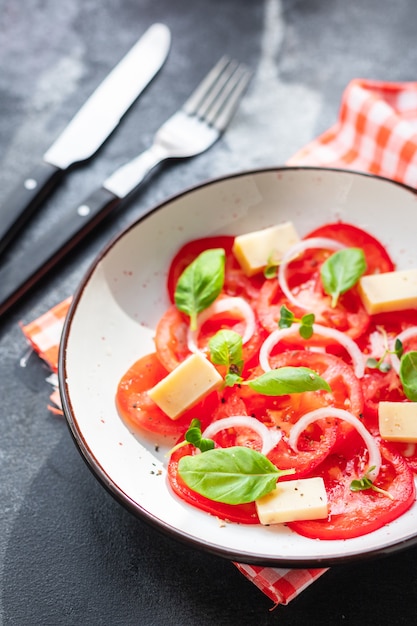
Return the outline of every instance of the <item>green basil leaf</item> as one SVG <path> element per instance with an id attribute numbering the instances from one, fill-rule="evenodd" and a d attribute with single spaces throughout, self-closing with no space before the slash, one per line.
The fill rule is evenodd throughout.
<path id="1" fill-rule="evenodd" d="M 178 472 L 184 482 L 194 491 L 214 501 L 229 504 L 240 504 L 252 502 L 273 490 L 279 477 L 285 474 L 294 473 L 294 470 L 279 470 L 262 454 L 252 449 L 245 447 L 236 446 L 228 448 L 218 448 L 193 456 L 186 456 L 181 458 L 178 465 Z"/>
<path id="2" fill-rule="evenodd" d="M 210 306 L 219 295 L 223 287 L 224 282 L 225 250 L 220 249 L 210 249 L 203 252 L 184 270 L 180 277 L 176 286 L 174 297 L 177 308 L 181 311 L 189 315 L 191 329 L 195 330 L 197 326 L 197 314 Z"/>
<path id="3" fill-rule="evenodd" d="M 270 396 L 278 396 L 309 391 L 324 390 L 331 391 L 329 384 L 322 378 L 315 373 L 312 369 L 304 367 L 295 367 L 287 366 L 268 371 L 257 378 L 246 382 L 246 384 L 260 394 Z"/>
<path id="4" fill-rule="evenodd" d="M 209 341 L 210 359 L 214 364 L 231 366 L 231 364 L 236 365 L 243 364 L 242 357 L 242 346 L 243 344 L 241 335 L 231 330 L 224 329 L 217 332 Z"/>
<path id="5" fill-rule="evenodd" d="M 417 351 L 409 351 L 401 357 L 399 374 L 406 397 L 411 401 L 417 401 Z"/>
<path id="6" fill-rule="evenodd" d="M 366 269 L 366 262 L 363 250 L 359 248 L 344 248 L 331 255 L 323 264 L 321 268 L 321 277 L 323 286 L 326 293 L 332 296 L 332 307 L 336 306 L 339 296 L 347 291 L 355 285 Z"/>

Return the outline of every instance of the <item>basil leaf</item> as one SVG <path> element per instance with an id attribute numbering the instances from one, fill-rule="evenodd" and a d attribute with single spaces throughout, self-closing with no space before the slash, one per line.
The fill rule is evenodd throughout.
<path id="1" fill-rule="evenodd" d="M 246 382 L 247 385 L 260 394 L 270 396 L 278 396 L 309 391 L 324 390 L 331 391 L 329 384 L 322 378 L 309 368 L 303 367 L 295 367 L 287 366 L 268 371 L 257 378 Z"/>
<path id="2" fill-rule="evenodd" d="M 294 473 L 294 470 L 279 470 L 262 454 L 252 449 L 245 447 L 236 446 L 228 448 L 218 448 L 193 456 L 186 456 L 181 458 L 178 465 L 178 472 L 183 481 L 194 491 L 214 501 L 229 504 L 240 504 L 252 502 L 273 490 L 279 477 L 285 474 Z"/>
<path id="3" fill-rule="evenodd" d="M 323 286 L 326 293 L 332 296 L 332 306 L 336 307 L 339 296 L 347 291 L 354 286 L 366 269 L 366 262 L 363 250 L 359 248 L 344 248 L 331 255 L 323 264 L 321 268 L 321 277 Z"/>
<path id="4" fill-rule="evenodd" d="M 417 351 L 409 351 L 401 357 L 399 374 L 406 397 L 411 401 L 417 401 Z"/>
<path id="5" fill-rule="evenodd" d="M 183 271 L 177 283 L 174 297 L 176 306 L 181 311 L 189 315 L 191 329 L 195 330 L 197 326 L 197 315 L 202 311 L 211 305 L 221 292 L 224 282 L 225 253 L 224 249 L 210 249 L 203 252 Z"/>
<path id="6" fill-rule="evenodd" d="M 224 365 L 230 366 L 231 364 L 236 365 L 243 364 L 242 357 L 242 344 L 243 344 L 241 335 L 231 330 L 224 329 L 219 331 L 211 338 L 209 342 L 210 358 L 213 364 Z"/>

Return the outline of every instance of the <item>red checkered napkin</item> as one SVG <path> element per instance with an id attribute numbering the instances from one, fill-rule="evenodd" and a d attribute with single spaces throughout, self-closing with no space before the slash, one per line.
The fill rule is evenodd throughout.
<path id="1" fill-rule="evenodd" d="M 343 95 L 338 120 L 336 124 L 301 150 L 289 160 L 288 165 L 301 165 L 337 167 L 375 173 L 417 188 L 417 82 L 389 83 L 357 79 L 349 83 Z M 289 569 L 271 568 L 235 563 L 237 568 L 276 604 L 287 604 L 327 570 L 323 568 L 317 569 Z M 33 349 L 49 364 L 52 371 L 56 372 L 59 340 L 65 315 L 70 302 L 70 298 L 22 329 Z M 50 399 L 59 406 L 59 397 L 56 390 Z"/>
<path id="2" fill-rule="evenodd" d="M 417 82 L 391 83 L 356 79 L 351 81 L 344 92 L 337 123 L 289 159 L 288 165 L 318 165 L 369 172 L 417 187 Z"/>

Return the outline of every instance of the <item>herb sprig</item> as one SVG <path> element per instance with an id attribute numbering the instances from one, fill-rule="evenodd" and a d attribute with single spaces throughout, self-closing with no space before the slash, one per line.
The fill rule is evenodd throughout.
<path id="1" fill-rule="evenodd" d="M 288 309 L 285 305 L 282 305 L 280 309 L 280 317 L 278 323 L 279 328 L 283 329 L 290 328 L 293 323 L 300 323 L 299 332 L 300 336 L 305 339 L 310 339 L 314 332 L 313 327 L 315 319 L 315 315 L 312 313 L 308 313 L 304 315 L 300 318 L 297 318 L 292 311 Z"/>
<path id="2" fill-rule="evenodd" d="M 392 500 L 395 498 L 389 492 L 374 485 L 374 484 L 369 475 L 375 468 L 373 465 L 368 471 L 362 478 L 353 480 L 350 485 L 350 489 L 355 492 L 368 490 L 369 489 L 382 494 L 386 496 Z"/>

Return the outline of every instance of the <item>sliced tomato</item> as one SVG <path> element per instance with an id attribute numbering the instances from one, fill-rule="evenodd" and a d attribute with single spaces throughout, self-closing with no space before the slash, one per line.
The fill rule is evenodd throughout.
<path id="1" fill-rule="evenodd" d="M 415 501 L 415 487 L 412 472 L 403 457 L 387 445 L 381 444 L 380 448 L 383 461 L 380 473 L 374 485 L 390 493 L 392 498 L 372 490 L 353 492 L 350 488 L 351 481 L 358 477 L 358 458 L 344 458 L 340 455 L 330 455 L 313 474 L 323 478 L 330 505 L 329 518 L 322 520 L 307 520 L 288 523 L 289 527 L 299 534 L 313 539 L 330 540 L 342 540 L 362 536 L 385 526 L 407 511 Z"/>
<path id="2" fill-rule="evenodd" d="M 414 473 L 417 474 L 417 444 L 413 443 L 391 442 L 390 444 L 398 453 L 402 455 L 405 460 L 407 464 Z"/>
<path id="3" fill-rule="evenodd" d="M 259 296 L 254 305 L 255 310 L 262 326 L 269 332 L 273 332 L 277 327 L 280 317 L 280 310 L 283 305 L 290 309 L 296 317 L 300 318 L 306 313 L 315 313 L 315 322 L 330 327 L 345 333 L 353 339 L 364 334 L 369 324 L 369 317 L 356 290 L 352 289 L 340 296 L 336 307 L 331 307 L 331 299 L 323 290 L 320 275 L 320 268 L 324 259 L 319 263 L 317 259 L 309 264 L 310 274 L 305 269 L 301 272 L 299 268 L 294 269 L 291 263 L 288 269 L 288 284 L 293 292 L 300 301 L 308 305 L 308 309 L 297 307 L 286 298 L 280 288 L 277 280 L 266 280 L 259 292 Z"/>
<path id="4" fill-rule="evenodd" d="M 189 325 L 188 318 L 177 309 L 175 305 L 171 305 L 162 316 L 158 322 L 155 334 L 155 345 L 157 354 L 160 361 L 167 370 L 171 371 L 190 354 L 187 341 L 187 336 Z"/>
<path id="5" fill-rule="evenodd" d="M 287 366 L 296 367 L 302 366 L 310 368 L 327 381 L 332 389 L 331 393 L 326 391 L 307 392 L 282 396 L 263 396 L 254 392 L 248 386 L 243 386 L 239 393 L 247 408 L 248 413 L 271 427 L 280 428 L 283 434 L 282 440 L 267 456 L 280 469 L 294 468 L 298 477 L 308 474 L 323 461 L 336 446 L 342 446 L 353 433 L 353 427 L 337 420 L 327 419 L 321 420 L 310 427 L 300 436 L 299 445 L 300 454 L 296 454 L 288 444 L 288 438 L 292 427 L 305 413 L 322 407 L 333 406 L 347 410 L 358 416 L 362 413 L 363 405 L 362 390 L 359 382 L 351 368 L 340 358 L 326 353 L 297 350 L 280 354 L 272 358 L 273 369 Z M 263 373 L 260 367 L 252 372 L 251 378 L 255 378 Z"/>
<path id="6" fill-rule="evenodd" d="M 412 327 L 417 327 L 417 311 L 413 309 L 408 310 L 377 314 L 371 316 L 369 325 L 365 333 L 358 337 L 357 342 L 362 351 L 370 357 L 374 357 L 378 360 L 386 351 L 388 346 L 392 350 L 394 341 L 399 334 L 405 330 Z M 417 349 L 417 337 L 407 340 L 404 344 L 404 351 Z"/>
<path id="7" fill-rule="evenodd" d="M 378 434 L 379 430 L 378 425 L 378 406 L 380 401 L 402 402 L 407 401 L 399 378 L 395 371 L 382 372 L 377 369 L 367 369 L 364 376 L 361 380 L 364 400 L 364 421 L 367 428 L 374 434 Z"/>
<path id="8" fill-rule="evenodd" d="M 268 453 L 268 457 L 273 464 L 281 470 L 294 469 L 295 473 L 287 476 L 283 476 L 280 480 L 290 480 L 307 476 L 313 472 L 331 452 L 337 442 L 338 434 L 337 424 L 323 420 L 308 429 L 308 433 L 304 433 L 300 437 L 298 444 L 298 451 L 296 452 L 291 448 L 285 439 L 282 439 L 272 451 Z"/>
<path id="9" fill-rule="evenodd" d="M 371 274 L 373 273 L 388 272 L 393 270 L 395 266 L 390 256 L 382 244 L 374 237 L 366 231 L 349 223 L 337 222 L 322 226 L 310 232 L 305 238 L 322 237 L 333 239 L 342 243 L 350 247 L 357 247 L 363 249 L 367 264 L 367 273 Z"/>
<path id="10" fill-rule="evenodd" d="M 246 524 L 259 524 L 259 519 L 257 515 L 255 503 L 251 503 L 238 505 L 232 505 L 215 502 L 199 494 L 188 487 L 181 478 L 178 472 L 178 465 L 179 461 L 183 456 L 195 454 L 196 450 L 193 446 L 189 445 L 180 448 L 172 454 L 168 466 L 168 481 L 173 491 L 183 500 L 195 507 L 219 518 L 227 521 Z"/>
<path id="11" fill-rule="evenodd" d="M 210 418 L 213 408 L 217 403 L 217 394 L 213 393 L 208 395 L 204 400 L 186 412 L 178 420 L 171 420 L 152 400 L 146 392 L 169 373 L 161 364 L 156 354 L 152 353 L 141 358 L 131 366 L 120 380 L 116 394 L 116 407 L 123 421 L 136 432 L 145 431 L 161 435 L 160 437 L 177 438 L 187 430 L 193 417 L 200 419 L 204 428 Z"/>
<path id="12" fill-rule="evenodd" d="M 167 370 L 171 371 L 190 354 L 187 341 L 187 336 L 189 325 L 188 318 L 177 309 L 174 304 L 161 317 L 156 329 L 155 340 L 156 351 L 161 362 Z M 244 320 L 232 313 L 226 312 L 217 314 L 203 324 L 198 335 L 198 348 L 203 351 L 207 350 L 209 341 L 220 329 L 228 328 L 243 336 L 245 328 Z M 264 333 L 262 328 L 257 324 L 253 335 L 243 346 L 242 355 L 244 361 L 247 365 L 257 353 L 264 338 Z"/>
<path id="13" fill-rule="evenodd" d="M 258 293 L 264 281 L 263 275 L 259 275 L 252 277 L 247 277 L 244 273 L 232 252 L 232 248 L 234 241 L 234 237 L 225 235 L 202 238 L 190 241 L 183 245 L 173 258 L 168 272 L 167 285 L 168 294 L 172 303 L 174 300 L 174 294 L 178 280 L 182 273 L 190 263 L 192 263 L 199 254 L 205 250 L 215 248 L 224 248 L 226 255 L 225 274 L 224 293 L 231 296 L 242 296 L 251 301 L 257 298 Z"/>

